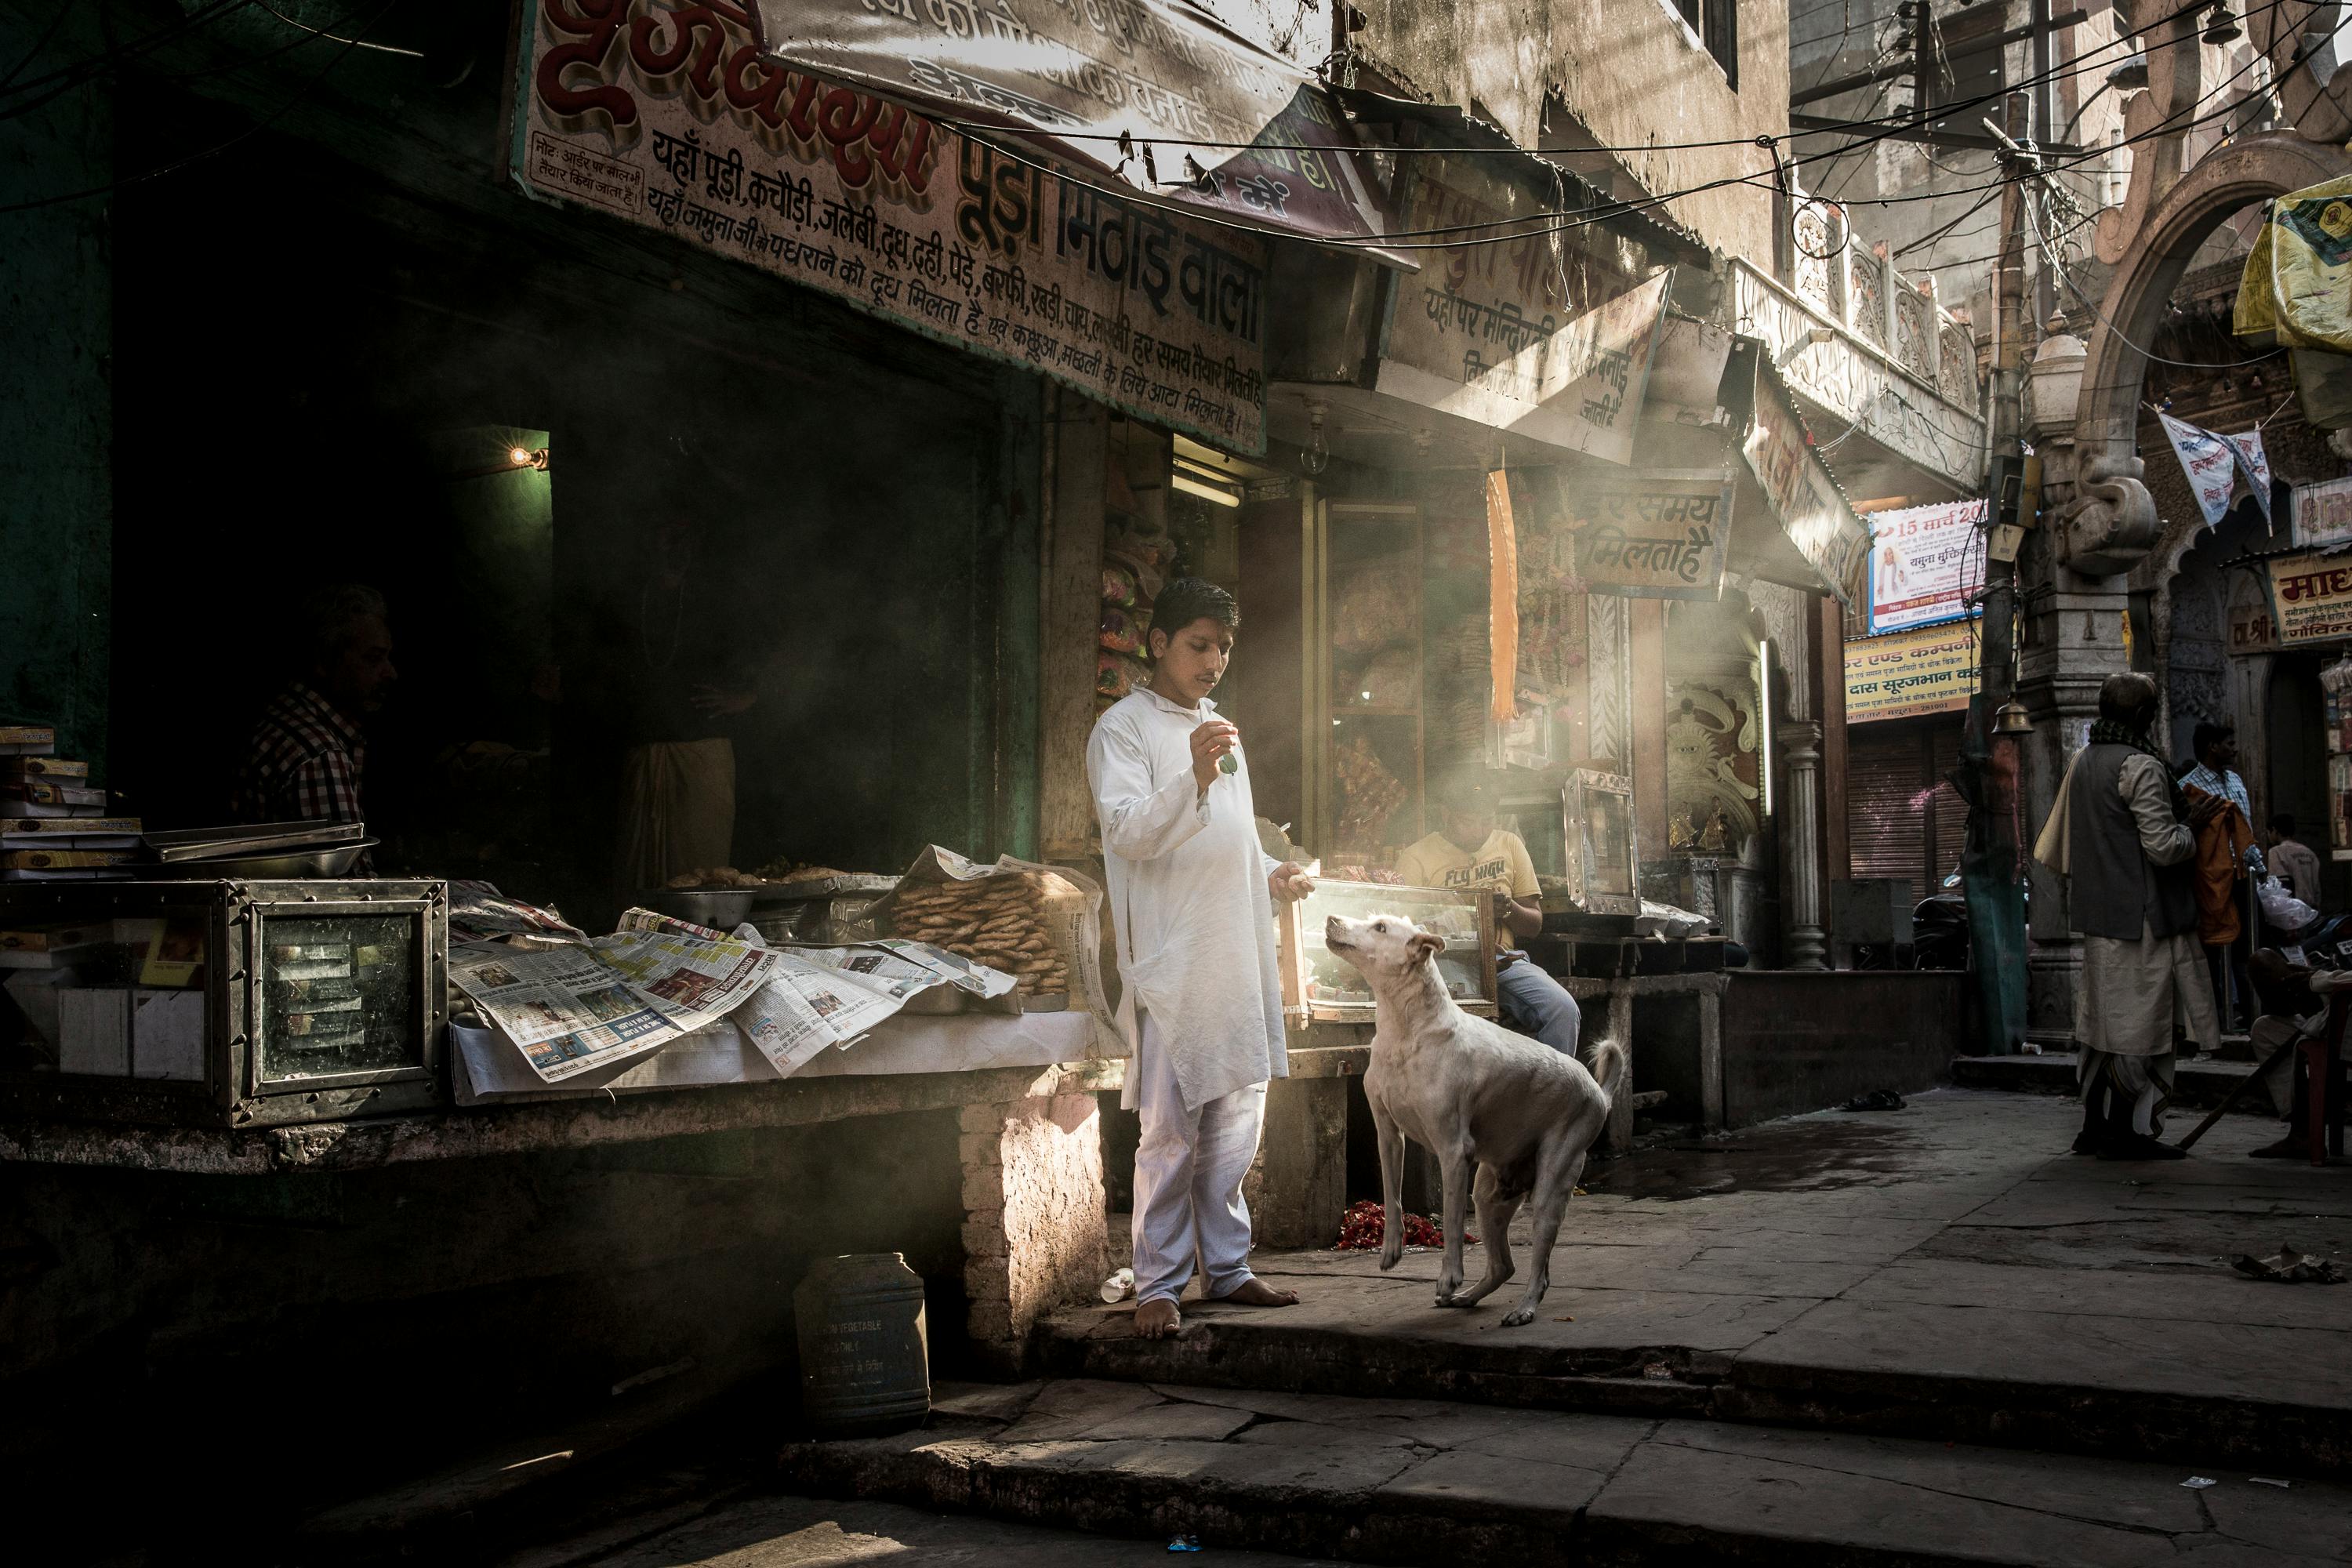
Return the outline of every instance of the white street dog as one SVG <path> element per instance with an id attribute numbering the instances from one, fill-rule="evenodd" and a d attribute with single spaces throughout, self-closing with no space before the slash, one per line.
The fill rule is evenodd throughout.
<path id="1" fill-rule="evenodd" d="M 1502 1321 L 1507 1328 L 1531 1321 L 1549 1285 L 1549 1264 L 1569 1199 L 1627 1077 L 1628 1057 L 1621 1043 L 1602 1039 L 1591 1051 L 1598 1074 L 1559 1051 L 1466 1013 L 1450 996 L 1434 963 L 1444 942 L 1392 914 L 1360 921 L 1333 917 L 1326 924 L 1325 945 L 1364 974 L 1377 1000 L 1376 1031 L 1364 1083 L 1378 1135 L 1385 1213 L 1381 1269 L 1392 1268 L 1402 1255 L 1401 1202 L 1405 1138 L 1433 1152 L 1442 1169 L 1444 1256 L 1434 1302 L 1439 1307 L 1472 1307 L 1515 1277 L 1508 1229 L 1524 1199 L 1534 1197 L 1532 1277 L 1524 1299 Z M 1465 1196 L 1472 1198 L 1487 1259 L 1486 1276 L 1466 1292 L 1462 1288 Z"/>

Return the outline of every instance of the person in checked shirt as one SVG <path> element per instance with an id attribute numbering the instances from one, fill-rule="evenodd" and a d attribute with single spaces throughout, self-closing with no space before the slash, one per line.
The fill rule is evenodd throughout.
<path id="1" fill-rule="evenodd" d="M 289 683 L 264 710 L 249 744 L 232 802 L 239 822 L 364 822 L 365 739 L 361 721 L 383 708 L 396 683 L 385 602 L 373 588 L 347 584 L 319 591 L 301 608 L 305 673 Z"/>

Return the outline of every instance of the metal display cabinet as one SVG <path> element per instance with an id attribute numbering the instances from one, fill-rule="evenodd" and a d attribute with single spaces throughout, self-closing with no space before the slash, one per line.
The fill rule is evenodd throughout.
<path id="1" fill-rule="evenodd" d="M 1375 1001 L 1360 972 L 1324 946 L 1324 922 L 1332 915 L 1357 920 L 1402 915 L 1423 931 L 1445 938 L 1446 949 L 1436 960 L 1450 992 L 1465 1010 L 1487 1019 L 1496 1016 L 1496 926 L 1491 895 L 1482 891 L 1421 888 L 1326 879 L 1305 900 L 1278 906 L 1279 955 L 1285 1011 L 1296 1027 L 1307 1022 L 1368 1023 L 1374 1021 Z"/>
<path id="2" fill-rule="evenodd" d="M 10 1069 L 0 1076 L 0 1114 L 200 1126 L 256 1127 L 419 1110 L 446 1106 L 446 884 L 407 880 L 189 881 L 36 883 L 0 889 L 0 930 L 55 931 L 61 939 L 47 967 L 0 969 L 9 1000 Z"/>
<path id="3" fill-rule="evenodd" d="M 1568 900 L 1575 910 L 1588 915 L 1638 916 L 1641 910 L 1632 783 L 1624 776 L 1578 769 L 1570 773 L 1560 789 Z"/>

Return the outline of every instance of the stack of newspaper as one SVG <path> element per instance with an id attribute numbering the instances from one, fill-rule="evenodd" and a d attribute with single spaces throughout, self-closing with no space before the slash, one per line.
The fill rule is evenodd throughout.
<path id="1" fill-rule="evenodd" d="M 1011 994 L 1013 978 L 916 942 L 883 942 L 833 948 L 770 949 L 750 926 L 730 935 L 634 908 L 610 936 L 569 940 L 541 921 L 518 921 L 523 941 L 452 941 L 448 964 L 451 982 L 522 1054 L 541 1080 L 550 1084 L 651 1055 L 674 1040 L 726 1021 L 787 1077 L 827 1048 L 849 1047 L 919 992 L 945 984 L 987 1000 Z M 485 887 L 468 897 L 488 926 L 497 892 Z"/>

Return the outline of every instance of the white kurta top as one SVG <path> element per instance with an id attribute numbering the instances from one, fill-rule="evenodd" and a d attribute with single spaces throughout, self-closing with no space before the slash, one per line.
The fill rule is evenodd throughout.
<path id="1" fill-rule="evenodd" d="M 1203 796 L 1192 773 L 1191 733 L 1216 714 L 1213 701 L 1191 710 L 1145 689 L 1129 695 L 1101 715 L 1089 740 L 1087 768 L 1104 844 L 1108 894 L 1124 984 L 1118 1018 L 1132 1050 L 1138 1047 L 1138 1007 L 1151 1014 L 1158 1037 L 1168 1044 L 1184 1106 L 1192 1110 L 1244 1087 L 1288 1075 L 1268 875 L 1278 864 L 1260 848 L 1246 758 L 1234 775 L 1219 774 Z"/>

